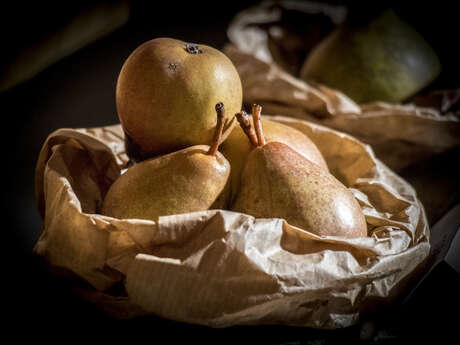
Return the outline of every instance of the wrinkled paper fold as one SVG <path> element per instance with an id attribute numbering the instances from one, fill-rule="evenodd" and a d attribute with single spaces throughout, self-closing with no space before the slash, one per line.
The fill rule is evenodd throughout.
<path id="1" fill-rule="evenodd" d="M 43 145 L 36 168 L 36 193 L 38 206 L 43 219 L 43 231 L 34 250 L 51 265 L 68 269 L 92 285 L 95 293 L 87 292 L 88 299 L 106 306 L 115 317 L 129 317 L 147 313 L 170 319 L 215 327 L 249 324 L 279 324 L 326 328 L 346 327 L 359 321 L 361 314 L 381 303 L 389 303 L 401 293 L 429 253 L 429 229 L 424 210 L 412 187 L 376 158 L 370 147 L 350 136 L 310 122 L 279 116 L 267 117 L 299 129 L 313 140 L 324 156 L 332 173 L 350 189 L 359 201 L 366 218 L 369 237 L 362 238 L 321 237 L 290 225 L 281 219 L 255 219 L 249 215 L 223 210 L 213 210 L 163 217 L 157 222 L 132 219 L 116 219 L 99 214 L 104 195 L 127 161 L 123 141 L 123 132 L 120 125 L 86 129 L 60 129 L 51 134 Z M 126 296 L 111 296 L 107 289 L 119 283 L 125 284 Z"/>

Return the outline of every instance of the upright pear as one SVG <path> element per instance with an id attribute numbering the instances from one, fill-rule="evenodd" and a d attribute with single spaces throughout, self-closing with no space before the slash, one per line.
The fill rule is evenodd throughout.
<path id="1" fill-rule="evenodd" d="M 112 184 L 107 193 L 103 203 L 102 214 L 120 219 L 129 218 L 147 219 L 156 221 L 160 216 L 192 212 L 210 209 L 219 197 L 230 175 L 230 164 L 218 150 L 224 125 L 225 110 L 222 103 L 216 104 L 217 122 L 212 145 L 196 145 L 156 158 L 145 160 L 132 166 Z"/>
<path id="2" fill-rule="evenodd" d="M 304 229 L 318 235 L 326 235 L 350 237 L 367 236 L 367 228 L 365 218 L 357 201 L 351 192 L 329 172 L 309 160 L 287 145 L 276 141 L 266 143 L 263 133 L 260 120 L 261 106 L 254 107 L 253 115 L 255 131 L 250 131 L 247 126 L 243 126 L 251 142 L 255 143 L 254 147 L 248 157 L 242 173 L 240 189 L 232 207 L 234 211 L 242 212 L 260 218 L 283 218 L 290 224 Z"/>
<path id="3" fill-rule="evenodd" d="M 320 151 L 310 138 L 295 128 L 273 121 L 266 119 L 261 119 L 264 131 L 264 135 L 266 142 L 277 141 L 287 145 L 317 165 L 328 171 L 328 167 L 326 162 Z M 230 179 L 231 199 L 235 198 L 240 185 L 240 177 L 248 156 L 252 150 L 252 146 L 244 132 L 240 126 L 236 126 L 222 145 L 220 149 L 231 165 L 232 169 Z M 244 111 L 239 114 L 247 122 L 246 126 L 252 126 L 251 119 Z"/>

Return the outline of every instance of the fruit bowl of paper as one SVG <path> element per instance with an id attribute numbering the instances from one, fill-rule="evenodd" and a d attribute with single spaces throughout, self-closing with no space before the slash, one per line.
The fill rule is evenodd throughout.
<path id="1" fill-rule="evenodd" d="M 351 136 L 323 126 L 283 116 L 263 116 L 263 108 L 261 117 L 267 143 L 270 139 L 270 122 L 282 124 L 307 136 L 320 152 L 329 171 L 355 198 L 365 221 L 365 236 L 323 235 L 291 224 L 281 217 L 257 217 L 220 206 L 206 210 L 161 216 L 154 220 L 119 218 L 103 215 L 104 200 L 110 189 L 125 171 L 129 159 L 126 153 L 125 135 L 121 124 L 98 128 L 60 129 L 50 134 L 41 150 L 36 169 L 36 192 L 38 208 L 43 218 L 43 231 L 35 247 L 35 253 L 44 258 L 50 266 L 63 268 L 90 284 L 91 288 L 81 293 L 114 317 L 131 317 L 150 314 L 173 320 L 215 327 L 257 324 L 278 324 L 324 328 L 339 328 L 355 324 L 368 312 L 389 306 L 405 289 L 423 263 L 429 252 L 429 230 L 424 211 L 412 187 L 378 159 L 370 147 Z M 122 293 L 113 294 L 114 286 L 122 287 Z M 218 148 L 225 156 L 225 145 Z M 236 125 L 231 132 L 241 129 Z M 232 139 L 230 135 L 223 144 Z"/>

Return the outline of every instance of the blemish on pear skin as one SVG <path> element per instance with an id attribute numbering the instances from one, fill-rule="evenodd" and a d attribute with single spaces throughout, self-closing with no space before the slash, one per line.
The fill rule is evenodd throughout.
<path id="1" fill-rule="evenodd" d="M 188 53 L 193 54 L 200 54 L 204 52 L 199 48 L 200 47 L 196 44 L 190 43 L 187 43 L 185 49 Z"/>

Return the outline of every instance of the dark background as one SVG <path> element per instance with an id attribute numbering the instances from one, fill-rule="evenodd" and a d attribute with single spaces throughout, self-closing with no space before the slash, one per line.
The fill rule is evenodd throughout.
<path id="1" fill-rule="evenodd" d="M 168 337 L 167 343 L 178 343 L 181 336 L 186 335 L 186 343 L 214 343 L 218 341 L 228 343 L 242 343 L 242 331 L 254 344 L 309 343 L 341 343 L 358 339 L 359 328 L 329 332 L 291 328 L 271 327 L 236 328 L 229 330 L 215 330 L 150 318 L 121 322 L 110 319 L 88 303 L 72 295 L 67 281 L 48 275 L 42 264 L 32 256 L 32 250 L 41 230 L 41 220 L 36 208 L 34 194 L 34 171 L 39 152 L 47 136 L 57 128 L 103 126 L 118 123 L 115 106 L 115 88 L 117 76 L 124 61 L 137 46 L 150 39 L 163 36 L 210 45 L 221 49 L 228 40 L 225 30 L 237 12 L 260 1 L 230 2 L 155 2 L 133 1 L 130 19 L 124 26 L 47 68 L 35 77 L 0 94 L 3 134 L 2 138 L 3 178 L 2 206 L 4 223 L 2 229 L 7 236 L 2 238 L 2 287 L 7 289 L 3 295 L 6 305 L 13 307 L 3 309 L 9 321 L 8 327 L 19 338 L 33 336 L 45 340 L 51 336 L 57 339 L 62 335 L 76 339 L 83 339 L 93 331 L 100 337 L 111 333 L 110 340 L 128 337 L 136 330 L 155 343 L 160 335 Z M 458 18 L 451 1 L 419 2 L 416 6 L 394 2 L 370 2 L 373 6 L 392 6 L 424 36 L 438 53 L 444 70 L 433 86 L 437 88 L 459 88 L 459 83 Z M 8 53 L 59 26 L 62 21 L 83 6 L 92 6 L 90 1 L 57 3 L 47 1 L 24 3 L 20 1 L 8 5 L 2 14 L 2 59 L 8 58 Z M 397 343 L 399 337 L 405 338 L 413 331 L 409 321 L 406 331 L 400 324 L 390 325 L 389 336 L 380 343 Z M 353 9 L 364 16 L 372 10 L 361 2 L 353 2 Z M 382 314 L 382 318 L 397 317 L 393 314 Z"/>

